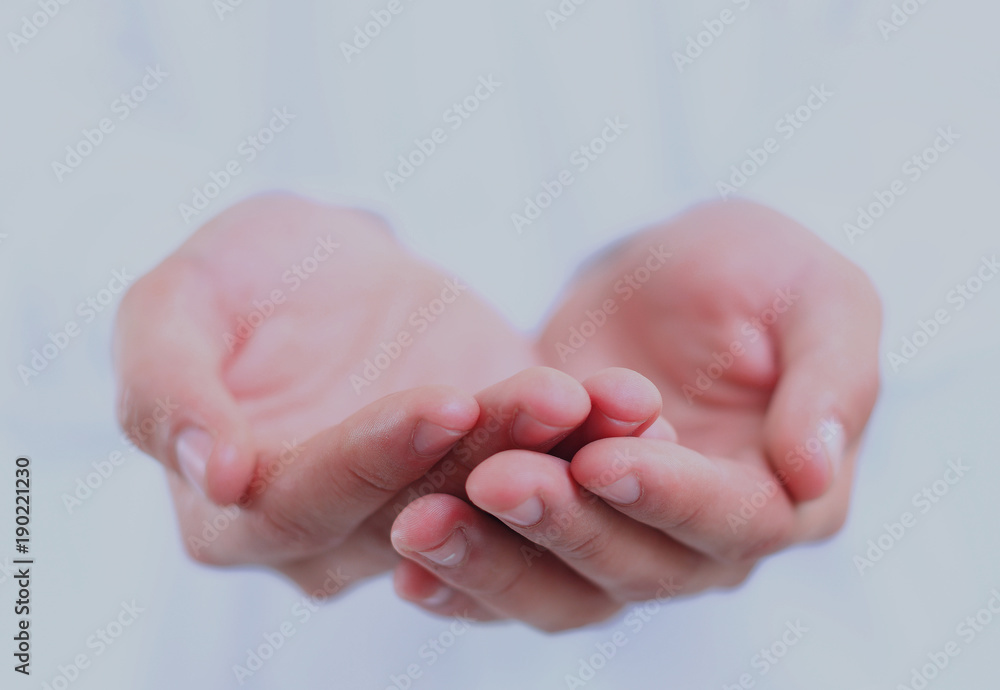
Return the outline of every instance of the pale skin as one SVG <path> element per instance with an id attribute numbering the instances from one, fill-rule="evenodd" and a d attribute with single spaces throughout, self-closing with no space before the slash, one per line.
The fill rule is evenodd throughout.
<path id="1" fill-rule="evenodd" d="M 374 216 L 285 196 L 265 196 L 246 201 L 213 220 L 129 291 L 119 313 L 115 342 L 122 425 L 128 430 L 157 418 L 152 434 L 140 434 L 139 445 L 165 465 L 185 541 L 194 559 L 215 565 L 258 564 L 282 572 L 310 593 L 331 595 L 329 573 L 348 584 L 393 569 L 397 593 L 432 612 L 485 619 L 516 618 L 545 631 L 569 629 L 604 619 L 627 603 L 661 595 L 666 580 L 681 594 L 740 583 L 764 554 L 835 533 L 847 513 L 856 448 L 878 392 L 879 299 L 863 273 L 791 220 L 751 204 L 705 206 L 635 237 L 584 271 L 536 343 L 516 332 L 468 290 L 447 290 L 446 277 L 404 251 Z M 556 346 L 609 298 L 619 306 L 575 353 Z M 240 501 L 241 516 L 209 540 L 204 527 L 225 505 Z M 698 386 L 697 373 L 739 340 L 745 349 Z M 656 271 L 634 273 L 661 242 L 670 255 Z M 647 278 L 628 298 L 614 288 L 623 277 Z M 178 408 L 162 423 L 153 411 L 167 397 Z M 757 318 L 755 342 L 740 327 Z M 750 497 L 761 506 L 740 514 Z M 601 488 L 619 478 L 618 490 Z"/>

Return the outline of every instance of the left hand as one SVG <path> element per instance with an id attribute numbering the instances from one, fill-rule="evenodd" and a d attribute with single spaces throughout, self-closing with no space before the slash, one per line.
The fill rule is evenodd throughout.
<path id="1" fill-rule="evenodd" d="M 846 517 L 858 444 L 877 396 L 881 309 L 876 293 L 864 273 L 792 220 L 751 203 L 706 205 L 634 237 L 585 274 L 542 335 L 539 347 L 548 363 L 582 379 L 607 366 L 628 367 L 650 378 L 663 396 L 663 413 L 678 433 L 594 440 L 573 455 L 570 465 L 553 455 L 514 450 L 492 456 L 473 471 L 466 486 L 471 502 L 548 551 L 530 550 L 500 525 L 454 496 L 429 495 L 410 505 L 395 521 L 393 543 L 408 559 L 396 571 L 397 591 L 437 613 L 520 618 L 546 630 L 561 630 L 602 619 L 626 602 L 741 583 L 762 556 L 797 543 L 835 534 Z M 546 605 L 552 614 L 542 621 L 536 614 L 538 579 L 559 576 L 594 582 L 606 598 L 606 605 Z M 442 567 L 415 553 L 447 540 L 457 529 L 467 544 L 461 561 Z M 442 582 L 450 588 L 429 604 L 424 598 Z M 520 525 L 511 512 L 538 518 Z M 571 575 L 550 565 L 570 565 Z M 597 502 L 581 486 L 606 499 Z M 559 596 L 559 588 L 549 587 L 548 596 Z"/>

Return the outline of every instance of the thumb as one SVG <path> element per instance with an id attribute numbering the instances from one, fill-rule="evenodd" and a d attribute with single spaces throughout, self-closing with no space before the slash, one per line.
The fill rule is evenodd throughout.
<path id="1" fill-rule="evenodd" d="M 879 389 L 878 350 L 881 327 L 881 306 L 876 292 L 865 273 L 837 254 L 833 260 L 826 259 L 826 268 L 812 273 L 801 289 L 780 291 L 779 297 L 787 306 L 787 313 L 776 321 L 777 345 L 781 375 L 768 407 L 765 425 L 765 444 L 773 469 L 794 500 L 807 501 L 823 495 L 842 472 L 850 470 L 847 461 L 853 454 L 873 408 Z"/>
<path id="2" fill-rule="evenodd" d="M 123 300 L 117 316 L 114 343 L 118 393 L 118 418 L 123 429 L 141 449 L 181 475 L 195 488 L 219 505 L 234 503 L 243 495 L 253 476 L 257 457 L 250 426 L 222 379 L 222 366 L 228 353 L 221 336 L 226 319 L 210 296 L 214 288 L 197 270 L 174 257 L 134 284 Z"/>

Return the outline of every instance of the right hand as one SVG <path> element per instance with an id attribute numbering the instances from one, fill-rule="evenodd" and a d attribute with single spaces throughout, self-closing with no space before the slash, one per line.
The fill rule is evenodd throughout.
<path id="1" fill-rule="evenodd" d="M 258 563 L 275 567 L 309 590 L 326 579 L 327 570 L 338 567 L 352 581 L 390 569 L 399 559 L 388 541 L 388 523 L 380 533 L 364 522 L 401 490 L 430 470 L 465 433 L 482 425 L 479 402 L 469 394 L 538 362 L 532 345 L 475 297 L 460 288 L 444 294 L 446 277 L 404 252 L 377 218 L 362 212 L 324 206 L 293 197 L 268 195 L 243 202 L 203 226 L 171 256 L 135 284 L 124 299 L 116 323 L 115 350 L 120 422 L 141 448 L 165 465 L 187 549 L 197 561 L 214 564 Z M 539 387 L 523 377 L 540 377 L 578 397 L 585 395 L 569 377 L 550 370 L 533 370 L 491 396 L 510 411 L 538 405 Z M 541 410 L 557 425 L 575 425 L 586 411 Z M 222 506 L 240 502 L 239 516 L 222 515 Z M 406 347 L 391 345 L 404 331 L 410 338 Z M 365 359 L 384 366 L 369 370 L 365 380 Z"/>

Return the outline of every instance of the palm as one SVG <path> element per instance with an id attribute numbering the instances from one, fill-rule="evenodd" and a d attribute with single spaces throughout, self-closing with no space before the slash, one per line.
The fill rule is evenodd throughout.
<path id="1" fill-rule="evenodd" d="M 362 214 L 316 206 L 295 200 L 261 200 L 239 206 L 195 236 L 186 248 L 213 265 L 211 292 L 217 295 L 229 323 L 218 328 L 232 351 L 224 365 L 224 380 L 251 423 L 260 452 L 265 456 L 280 452 L 284 443 L 304 440 L 386 394 L 425 384 L 450 384 L 472 393 L 536 362 L 532 346 L 466 289 L 449 289 L 445 296 L 454 303 L 435 302 L 446 288 L 446 277 L 405 253 L 374 218 Z M 284 303 L 269 304 L 273 290 Z M 281 243 L 272 241 L 273 233 L 282 233 Z M 330 240 L 340 246 L 330 250 Z"/>
<path id="2" fill-rule="evenodd" d="M 793 305 L 800 286 L 809 276 L 813 247 L 796 236 L 750 217 L 738 233 L 730 224 L 691 219 L 640 234 L 584 276 L 565 304 L 560 308 L 542 337 L 541 348 L 549 363 L 579 377 L 606 366 L 621 366 L 635 369 L 655 382 L 664 397 L 664 415 L 677 427 L 681 443 L 707 455 L 766 460 L 763 449 L 763 424 L 767 407 L 781 373 L 776 336 L 784 315 L 769 311 L 777 298 L 783 310 L 789 300 L 781 297 L 790 288 Z M 568 344 L 572 328 L 577 328 L 610 297 L 619 308 L 583 346 L 572 353 L 556 344 Z M 613 286 L 631 275 L 634 285 L 648 274 L 638 269 L 661 243 L 671 256 L 630 298 L 624 286 L 617 294 Z"/>

